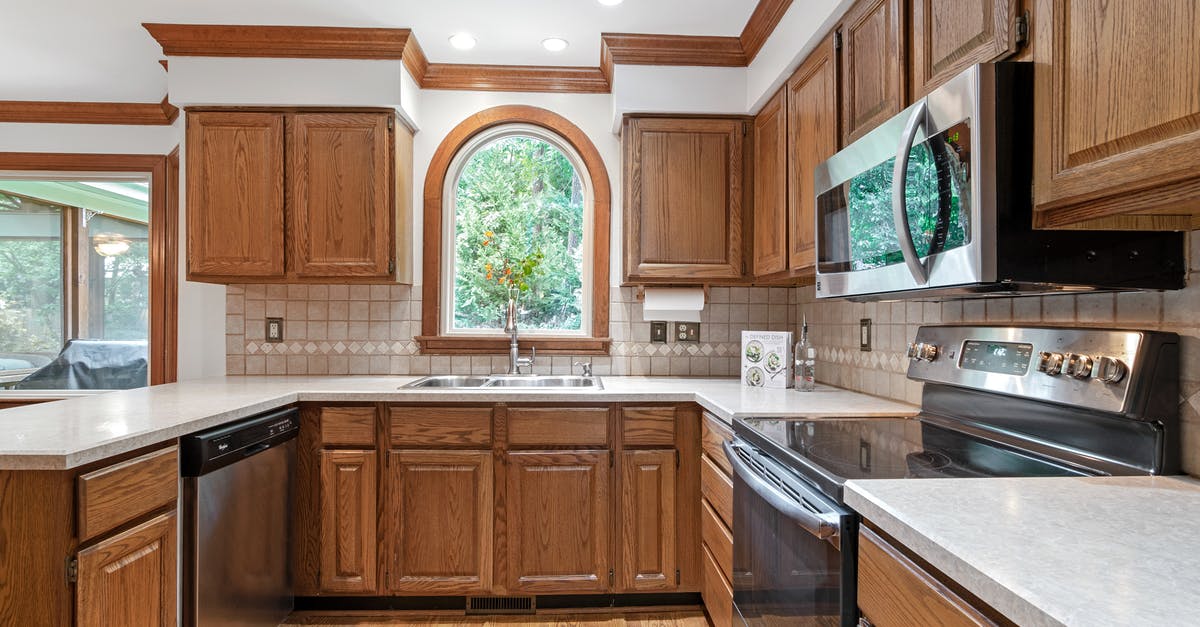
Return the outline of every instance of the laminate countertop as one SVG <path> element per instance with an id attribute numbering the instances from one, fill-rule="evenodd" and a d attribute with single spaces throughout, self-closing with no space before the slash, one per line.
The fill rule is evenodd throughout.
<path id="1" fill-rule="evenodd" d="M 1200 481 L 1187 477 L 1142 477 L 1117 477 L 942 479 L 849 481 L 844 496 L 849 506 L 983 601 L 1022 626 L 1195 625 L 1200 610 Z"/>
<path id="2" fill-rule="evenodd" d="M 740 416 L 853 416 L 866 417 L 915 415 L 916 406 L 822 385 L 813 393 L 745 387 L 736 379 L 603 376 L 603 390 L 576 388 L 401 389 L 419 377 L 348 376 L 342 377 L 230 376 L 120 391 L 8 409 L 0 411 L 0 469 L 69 469 L 297 402 L 557 402 L 568 403 L 659 402 L 695 402 L 726 422 Z"/>

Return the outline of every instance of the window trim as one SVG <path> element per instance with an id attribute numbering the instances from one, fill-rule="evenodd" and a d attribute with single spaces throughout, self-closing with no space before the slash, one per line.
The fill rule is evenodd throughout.
<path id="1" fill-rule="evenodd" d="M 585 188 L 591 191 L 591 257 L 590 272 L 592 276 L 590 293 L 591 321 L 589 335 L 522 334 L 520 341 L 523 351 L 533 347 L 543 354 L 608 355 L 609 335 L 610 229 L 611 195 L 607 169 L 596 148 L 583 131 L 564 117 L 545 109 L 523 105 L 504 105 L 487 109 L 471 116 L 452 129 L 439 145 L 431 160 L 424 184 L 423 237 L 422 334 L 416 338 L 424 354 L 502 354 L 508 351 L 508 337 L 502 334 L 446 333 L 442 300 L 443 290 L 444 213 L 448 179 L 452 177 L 456 157 L 481 134 L 500 126 L 521 125 L 539 127 L 568 146 L 580 159 L 586 175 Z"/>

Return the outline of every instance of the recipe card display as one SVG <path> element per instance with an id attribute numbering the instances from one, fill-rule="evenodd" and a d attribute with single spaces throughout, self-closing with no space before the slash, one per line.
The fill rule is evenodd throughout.
<path id="1" fill-rule="evenodd" d="M 741 378 L 743 385 L 754 387 L 779 388 L 791 388 L 793 383 L 792 370 L 793 365 L 792 354 L 792 332 L 743 331 L 741 338 Z"/>

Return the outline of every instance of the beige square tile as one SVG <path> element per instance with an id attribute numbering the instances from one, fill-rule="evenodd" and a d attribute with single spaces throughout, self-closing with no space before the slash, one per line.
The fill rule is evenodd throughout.
<path id="1" fill-rule="evenodd" d="M 247 319 L 254 320 L 263 320 L 265 317 L 265 301 L 261 300 L 249 300 L 245 302 L 245 315 Z"/>
<path id="2" fill-rule="evenodd" d="M 371 355 L 369 358 L 369 374 L 376 375 L 385 375 L 389 374 L 390 368 L 390 357 L 386 355 Z"/>
<path id="3" fill-rule="evenodd" d="M 239 294 L 233 294 L 227 293 L 226 298 L 226 314 L 242 314 L 245 310 L 245 299 L 243 295 Z"/>
<path id="4" fill-rule="evenodd" d="M 308 288 L 308 299 L 311 301 L 320 301 L 329 299 L 329 285 L 310 285 Z"/>
<path id="5" fill-rule="evenodd" d="M 365 375 L 370 374 L 370 361 L 371 357 L 366 355 L 349 355 L 349 374 L 354 375 Z"/>
<path id="6" fill-rule="evenodd" d="M 286 314 L 286 305 L 287 301 L 283 300 L 266 300 L 265 315 L 268 317 L 284 317 Z"/>
<path id="7" fill-rule="evenodd" d="M 1042 297 L 1042 317 L 1045 322 L 1064 323 L 1074 323 L 1076 315 L 1075 300 L 1075 295 L 1054 295 Z"/>
<path id="8" fill-rule="evenodd" d="M 389 303 L 389 311 L 388 318 L 393 321 L 410 320 L 410 301 L 393 301 Z"/>
<path id="9" fill-rule="evenodd" d="M 265 320 L 261 319 L 257 319 L 249 322 L 245 328 L 245 336 L 246 340 L 265 340 Z"/>
<path id="10" fill-rule="evenodd" d="M 248 284 L 243 287 L 245 296 L 247 300 L 262 300 L 266 298 L 266 286 L 261 284 Z"/>
<path id="11" fill-rule="evenodd" d="M 390 313 L 391 311 L 391 303 L 387 301 L 371 301 L 369 304 L 369 319 L 373 321 L 386 321 L 391 319 Z"/>
<path id="12" fill-rule="evenodd" d="M 328 374 L 329 365 L 328 362 L 329 358 L 325 355 L 307 355 L 307 367 L 309 375 L 324 375 Z"/>
<path id="13" fill-rule="evenodd" d="M 986 320 L 986 304 L 982 298 L 963 301 L 963 305 L 962 322 L 981 322 Z"/>
<path id="14" fill-rule="evenodd" d="M 389 288 L 389 296 L 391 301 L 410 300 L 412 296 L 412 287 L 408 285 L 391 285 Z"/>
<path id="15" fill-rule="evenodd" d="M 371 321 L 369 323 L 367 339 L 374 341 L 387 340 L 391 339 L 391 324 L 386 321 Z"/>
<path id="16" fill-rule="evenodd" d="M 328 323 L 324 321 L 308 321 L 307 326 L 306 339 L 319 341 L 327 339 L 328 335 Z"/>
<path id="17" fill-rule="evenodd" d="M 357 340 L 361 341 L 367 339 L 369 331 L 368 321 L 350 321 L 347 328 L 348 338 L 352 341 Z"/>
<path id="18" fill-rule="evenodd" d="M 410 358 L 410 370 L 409 374 L 416 375 L 427 375 L 431 374 L 430 356 L 416 355 Z"/>
<path id="19" fill-rule="evenodd" d="M 1018 297 L 1012 299 L 1013 321 L 1021 323 L 1033 323 L 1040 322 L 1042 318 L 1042 301 L 1040 297 Z"/>
<path id="20" fill-rule="evenodd" d="M 1077 322 L 1084 323 L 1113 323 L 1116 309 L 1114 294 L 1109 293 L 1104 294 L 1081 294 L 1076 297 L 1077 315 Z"/>
<path id="21" fill-rule="evenodd" d="M 371 285 L 370 287 L 369 294 L 370 300 L 375 301 L 387 301 L 391 300 L 391 293 L 390 286 L 386 285 Z"/>
<path id="22" fill-rule="evenodd" d="M 328 355 L 328 374 L 333 375 L 345 375 L 349 374 L 349 356 L 345 355 Z"/>
<path id="23" fill-rule="evenodd" d="M 292 375 L 308 375 L 308 359 L 306 355 L 301 354 L 299 355 L 289 355 L 286 357 L 287 365 L 287 374 Z"/>
<path id="24" fill-rule="evenodd" d="M 329 309 L 329 302 L 322 300 L 320 301 L 309 301 L 306 305 L 306 318 L 310 321 L 323 321 L 328 319 Z"/>
<path id="25" fill-rule="evenodd" d="M 349 320 L 354 321 L 365 321 L 370 319 L 370 305 L 369 301 L 361 301 L 351 300 L 349 303 Z"/>
<path id="26" fill-rule="evenodd" d="M 290 321 L 295 320 L 303 321 L 307 319 L 308 302 L 304 301 L 286 301 L 285 318 Z"/>
<path id="27" fill-rule="evenodd" d="M 328 285 L 328 296 L 329 300 L 349 300 L 349 286 L 345 285 Z"/>
<path id="28" fill-rule="evenodd" d="M 990 322 L 1010 322 L 1013 316 L 1012 299 L 999 297 L 984 299 L 986 303 L 986 320 Z"/>
<path id="29" fill-rule="evenodd" d="M 245 330 L 245 318 L 241 315 L 226 315 L 226 334 L 243 334 Z"/>
<path id="30" fill-rule="evenodd" d="M 287 300 L 308 300 L 308 285 L 302 284 L 289 284 L 287 287 Z"/>
<path id="31" fill-rule="evenodd" d="M 354 301 L 362 300 L 363 301 L 370 300 L 370 286 L 366 285 L 351 285 L 349 288 L 349 300 Z"/>
<path id="32" fill-rule="evenodd" d="M 287 359 L 284 355 L 276 354 L 270 354 L 266 356 L 266 375 L 283 375 L 287 374 Z"/>
<path id="33" fill-rule="evenodd" d="M 285 300 L 287 297 L 287 285 L 278 284 L 266 285 L 266 294 L 265 298 L 268 300 Z"/>
<path id="34" fill-rule="evenodd" d="M 349 319 L 349 301 L 330 301 L 328 304 L 328 319 L 332 321 L 344 321 Z"/>
<path id="35" fill-rule="evenodd" d="M 1121 324 L 1156 325 L 1162 321 L 1163 294 L 1159 292 L 1130 292 L 1116 294 L 1116 321 Z"/>
<path id="36" fill-rule="evenodd" d="M 242 355 L 226 355 L 226 375 L 236 376 L 245 374 L 245 357 Z"/>
<path id="37" fill-rule="evenodd" d="M 225 351 L 227 355 L 243 355 L 245 352 L 245 339 L 244 335 L 239 334 L 235 335 L 225 335 L 226 347 Z"/>
<path id="38" fill-rule="evenodd" d="M 327 339 L 332 340 L 346 340 L 349 338 L 348 329 L 348 323 L 343 321 L 328 321 Z"/>
<path id="39" fill-rule="evenodd" d="M 1163 293 L 1163 323 L 1188 327 L 1200 326 L 1200 285 L 1194 283 L 1183 290 L 1168 291 Z"/>
<path id="40" fill-rule="evenodd" d="M 249 355 L 245 357 L 245 368 L 244 373 L 247 375 L 262 375 L 266 373 L 265 368 L 265 356 L 261 355 Z"/>

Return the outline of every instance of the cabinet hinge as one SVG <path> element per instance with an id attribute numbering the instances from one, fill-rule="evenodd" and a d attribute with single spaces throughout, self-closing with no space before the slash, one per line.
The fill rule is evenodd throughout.
<path id="1" fill-rule="evenodd" d="M 65 568 L 66 582 L 69 584 L 78 582 L 78 559 L 74 557 L 68 557 L 66 561 Z"/>
<path id="2" fill-rule="evenodd" d="M 394 118 L 390 116 L 387 119 L 387 128 L 390 130 L 394 128 Z"/>
<path id="3" fill-rule="evenodd" d="M 834 46 L 835 50 L 840 50 L 842 47 L 842 33 L 839 31 L 835 31 L 834 36 Z"/>
<path id="4" fill-rule="evenodd" d="M 679 469 L 681 465 L 681 457 L 680 453 L 677 449 L 674 451 L 676 468 Z"/>
<path id="5" fill-rule="evenodd" d="M 609 584 L 611 587 L 614 583 L 614 570 L 610 568 L 608 572 L 608 576 Z"/>
<path id="6" fill-rule="evenodd" d="M 1029 11 L 1025 11 L 1015 19 L 1015 42 L 1018 47 L 1025 45 L 1028 41 L 1029 33 L 1029 26 L 1030 16 Z"/>
<path id="7" fill-rule="evenodd" d="M 389 259 L 388 263 L 387 272 L 390 274 L 395 272 L 396 268 L 396 263 L 394 259 Z"/>
<path id="8" fill-rule="evenodd" d="M 681 574 L 679 569 L 676 569 L 675 574 L 675 582 L 676 586 L 680 585 L 681 581 Z"/>

